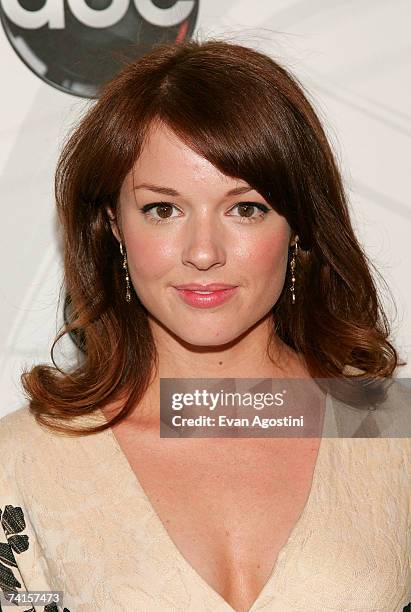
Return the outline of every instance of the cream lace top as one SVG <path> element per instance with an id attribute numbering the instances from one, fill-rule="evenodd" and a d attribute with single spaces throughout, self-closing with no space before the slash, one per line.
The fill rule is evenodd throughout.
<path id="1" fill-rule="evenodd" d="M 20 592 L 28 590 L 62 591 L 64 612 L 233 612 L 233 608 L 201 578 L 175 546 L 132 470 L 111 429 L 95 435 L 74 438 L 54 434 L 38 425 L 26 406 L 0 419 L 0 552 L 0 593 L 6 588 Z M 304 510 L 279 556 L 268 580 L 249 612 L 323 612 L 327 611 L 402 612 L 411 600 L 411 438 L 330 438 L 322 437 L 310 494 Z M 19 609 L 46 612 L 60 612 L 63 607 L 28 606 Z"/>

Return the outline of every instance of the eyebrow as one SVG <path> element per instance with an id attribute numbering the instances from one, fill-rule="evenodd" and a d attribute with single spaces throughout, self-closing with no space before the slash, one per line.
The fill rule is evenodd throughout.
<path id="1" fill-rule="evenodd" d="M 146 189 L 158 193 L 175 197 L 180 196 L 179 192 L 174 189 L 168 187 L 160 186 L 148 183 L 142 183 L 134 187 L 134 190 L 141 189 Z M 230 190 L 226 193 L 226 196 L 235 195 L 239 195 L 243 194 L 253 190 L 253 188 L 249 186 L 239 186 L 241 187 L 234 188 Z"/>

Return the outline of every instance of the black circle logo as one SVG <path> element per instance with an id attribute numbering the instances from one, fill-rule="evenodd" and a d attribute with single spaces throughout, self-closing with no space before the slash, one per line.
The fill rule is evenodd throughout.
<path id="1" fill-rule="evenodd" d="M 39 77 L 52 86 L 65 92 L 82 97 L 95 98 L 102 85 L 113 77 L 125 59 L 133 60 L 147 52 L 155 42 L 180 42 L 192 35 L 197 20 L 199 0 L 0 0 L 0 15 L 4 30 L 13 48 L 26 65 Z"/>

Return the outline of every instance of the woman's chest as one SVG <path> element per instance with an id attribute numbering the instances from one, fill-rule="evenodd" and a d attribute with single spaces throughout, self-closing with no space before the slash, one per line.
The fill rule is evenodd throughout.
<path id="1" fill-rule="evenodd" d="M 249 610 L 272 573 L 280 551 L 288 540 L 306 505 L 309 496 L 318 449 L 319 440 L 281 441 L 232 440 L 208 444 L 198 440 L 174 441 L 154 445 L 142 443 L 137 447 L 119 434 L 118 440 L 129 463 L 173 546 L 189 565 L 204 581 L 236 610 Z"/>
<path id="2" fill-rule="evenodd" d="M 165 541 L 185 569 L 194 568 L 203 586 L 207 585 L 237 611 L 249 611 L 255 602 L 270 601 L 296 607 L 303 601 L 308 609 L 339 605 L 350 611 L 358 608 L 396 611 L 411 591 L 409 494 L 404 496 L 403 487 L 409 480 L 401 466 L 401 461 L 385 447 L 366 440 L 324 440 L 322 452 L 318 455 L 318 440 L 287 440 L 283 446 L 277 441 L 234 445 L 202 449 L 197 440 L 189 440 L 186 446 L 155 448 L 141 444 L 139 453 L 128 453 L 127 457 L 157 517 L 164 527 Z"/>

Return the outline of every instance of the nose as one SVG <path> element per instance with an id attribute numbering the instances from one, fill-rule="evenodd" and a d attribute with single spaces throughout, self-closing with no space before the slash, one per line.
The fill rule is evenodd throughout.
<path id="1" fill-rule="evenodd" d="M 182 252 L 182 261 L 184 265 L 194 267 L 200 270 L 208 270 L 209 268 L 223 266 L 226 260 L 226 244 L 224 238 L 224 230 L 215 218 L 205 214 L 201 218 L 195 217 L 185 228 L 184 242 Z"/>

